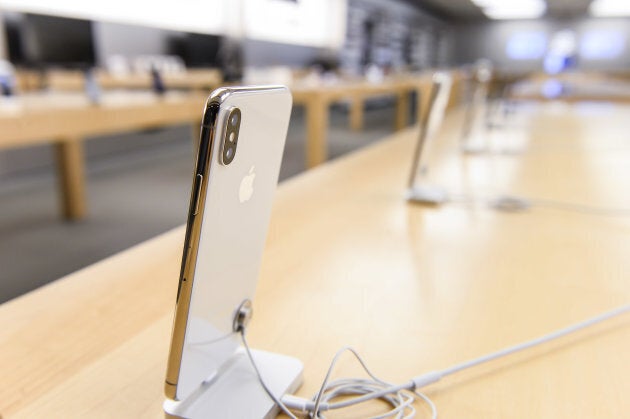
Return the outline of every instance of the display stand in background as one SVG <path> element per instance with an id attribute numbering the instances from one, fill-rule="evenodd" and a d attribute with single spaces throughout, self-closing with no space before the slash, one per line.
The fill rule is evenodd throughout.
<path id="1" fill-rule="evenodd" d="M 492 79 L 492 68 L 490 63 L 482 60 L 475 65 L 471 79 L 471 90 L 470 99 L 467 103 L 462 126 L 462 131 L 460 143 L 462 152 L 469 154 L 481 154 L 487 151 L 487 131 L 490 110 L 487 103 L 490 83 Z"/>
<path id="2" fill-rule="evenodd" d="M 451 76 L 446 73 L 436 73 L 433 78 L 428 105 L 429 109 L 424 113 L 424 117 L 420 124 L 420 129 L 418 138 L 414 152 L 406 197 L 408 201 L 418 203 L 433 205 L 442 204 L 448 200 L 448 194 L 444 189 L 438 186 L 430 185 L 426 184 L 425 180 L 429 167 L 428 157 L 431 143 L 443 120 L 450 94 L 452 82 Z"/>
<path id="3" fill-rule="evenodd" d="M 4 60 L 0 60 L 0 96 L 5 97 L 12 97 L 15 93 L 15 88 L 16 84 L 15 71 L 13 67 L 10 62 Z"/>
<path id="4" fill-rule="evenodd" d="M 94 69 L 89 69 L 84 72 L 85 82 L 85 91 L 87 96 L 92 104 L 100 104 L 102 99 L 102 91 L 96 77 Z"/>

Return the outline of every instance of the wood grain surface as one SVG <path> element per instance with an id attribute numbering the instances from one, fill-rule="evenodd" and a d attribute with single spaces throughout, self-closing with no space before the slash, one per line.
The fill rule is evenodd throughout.
<path id="1" fill-rule="evenodd" d="M 484 200 L 501 193 L 607 208 L 630 208 L 630 145 L 624 127 L 630 115 L 628 106 L 590 107 L 553 104 L 522 109 L 498 132 L 482 134 L 494 153 L 464 157 L 457 149 L 461 112 L 448 114 L 437 142 L 428 181 L 447 187 L 460 201 L 436 208 L 409 205 L 403 198 L 416 128 L 405 130 L 353 155 L 328 163 L 282 184 L 277 194 L 255 301 L 255 313 L 249 333 L 252 346 L 298 357 L 305 363 L 304 383 L 298 394 L 308 396 L 315 392 L 334 353 L 345 344 L 355 346 L 378 376 L 394 382 L 457 363 L 552 331 L 627 303 L 630 299 L 630 217 L 595 215 L 546 203 L 517 214 L 490 210 Z M 0 413 L 4 418 L 21 417 L 162 418 L 162 391 L 184 229 L 178 228 L 0 306 Z M 437 405 L 441 418 L 622 418 L 630 409 L 630 317 L 626 315 L 553 343 L 452 376 L 425 390 Z M 334 376 L 358 376 L 358 366 L 344 358 Z M 383 407 L 374 403 L 344 417 L 376 413 Z M 427 417 L 427 410 L 419 404 L 420 417 Z"/>

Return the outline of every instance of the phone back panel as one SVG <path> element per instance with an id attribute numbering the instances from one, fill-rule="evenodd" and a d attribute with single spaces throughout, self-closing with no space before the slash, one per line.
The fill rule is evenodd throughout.
<path id="1" fill-rule="evenodd" d="M 292 103 L 290 92 L 284 86 L 264 89 L 223 89 L 219 95 L 220 107 L 216 122 L 215 137 L 210 150 L 210 162 L 207 176 L 200 234 L 197 249 L 195 267 L 175 398 L 182 400 L 214 373 L 231 357 L 238 346 L 237 336 L 232 331 L 234 315 L 240 303 L 246 299 L 253 299 L 284 147 Z M 220 161 L 227 116 L 232 106 L 241 109 L 241 125 L 235 157 L 229 165 L 223 165 Z"/>

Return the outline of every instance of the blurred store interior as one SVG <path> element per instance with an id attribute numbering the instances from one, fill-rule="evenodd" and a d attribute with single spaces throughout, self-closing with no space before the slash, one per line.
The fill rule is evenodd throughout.
<path id="1" fill-rule="evenodd" d="M 606 75 L 617 84 L 598 87 L 619 94 L 629 93 L 627 82 L 630 71 L 630 8 L 626 2 L 610 0 L 445 0 L 270 0 L 149 2 L 113 0 L 102 4 L 64 0 L 3 0 L 0 4 L 0 81 L 3 85 L 0 111 L 10 127 L 0 133 L 0 296 L 3 302 L 179 225 L 185 221 L 197 125 L 184 117 L 163 123 L 122 123 L 121 128 L 80 128 L 72 139 L 80 138 L 80 167 L 63 169 L 69 157 L 62 151 L 64 138 L 51 138 L 45 126 L 32 127 L 34 119 L 10 119 L 28 97 L 68 96 L 52 104 L 37 98 L 40 108 L 71 106 L 76 100 L 97 108 L 111 101 L 140 101 L 171 95 L 204 94 L 221 85 L 278 83 L 313 90 L 348 83 L 384 84 L 393 79 L 451 69 L 468 69 L 483 61 L 496 73 L 514 81 L 534 74 L 538 81 L 519 87 L 525 97 L 540 91 L 550 97 L 589 87 L 584 75 Z M 361 99 L 361 114 L 353 114 L 351 100 L 335 100 L 330 106 L 326 129 L 326 150 L 310 152 L 310 138 L 318 135 L 308 123 L 304 103 L 295 102 L 280 178 L 283 182 L 326 160 L 332 160 L 386 137 L 400 127 L 395 94 L 366 94 Z M 79 169 L 85 179 L 78 187 L 84 203 L 68 203 L 63 191 Z M 407 126 L 417 123 L 418 94 L 411 92 Z"/>
<path id="2" fill-rule="evenodd" d="M 630 0 L 0 0 L 0 373 L 0 418 L 51 418 L 276 417 L 310 417 L 439 418 L 529 418 L 556 419 L 628 417 L 630 399 Z M 228 90 L 242 86 L 283 85 L 272 89 Z"/>

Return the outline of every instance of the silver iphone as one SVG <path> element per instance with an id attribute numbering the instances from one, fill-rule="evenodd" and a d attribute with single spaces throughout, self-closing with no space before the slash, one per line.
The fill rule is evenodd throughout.
<path id="1" fill-rule="evenodd" d="M 262 87 L 221 88 L 213 92 L 206 102 L 201 129 L 201 136 L 193 181 L 168 365 L 165 386 L 166 396 L 173 400 L 183 400 L 220 369 L 238 348 L 238 335 L 233 332 L 233 322 L 240 304 L 244 301 L 253 298 L 284 148 L 292 104 L 291 94 L 285 86 Z"/>

